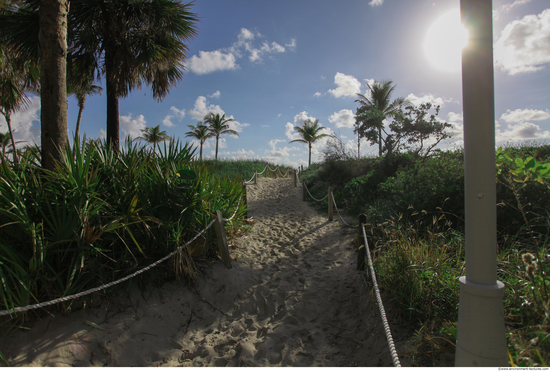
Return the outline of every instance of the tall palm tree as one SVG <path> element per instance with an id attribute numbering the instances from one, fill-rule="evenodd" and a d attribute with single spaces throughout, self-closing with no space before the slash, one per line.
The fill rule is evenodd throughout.
<path id="1" fill-rule="evenodd" d="M 306 119 L 302 127 L 296 125 L 294 128 L 299 134 L 303 138 L 293 140 L 289 143 L 298 142 L 307 143 L 309 150 L 309 157 L 308 168 L 311 164 L 311 156 L 312 144 L 316 141 L 322 138 L 326 137 L 330 137 L 331 135 L 323 133 L 318 133 L 322 130 L 327 129 L 327 128 L 320 126 L 318 119 L 313 122 L 309 119 Z"/>
<path id="2" fill-rule="evenodd" d="M 209 132 L 208 127 L 209 126 L 204 125 L 202 121 L 198 121 L 196 127 L 192 125 L 188 125 L 188 127 L 192 130 L 186 133 L 186 137 L 191 137 L 196 139 L 200 141 L 200 161 L 202 161 L 203 147 L 204 142 L 205 142 L 207 138 L 213 137 L 213 133 Z"/>
<path id="3" fill-rule="evenodd" d="M 77 104 L 79 108 L 75 132 L 75 137 L 79 137 L 79 134 L 83 110 L 85 106 L 86 97 L 90 95 L 101 94 L 102 89 L 103 88 L 99 86 L 92 83 L 91 79 L 87 79 L 80 83 L 76 82 L 70 83 L 67 90 L 67 94 L 70 95 L 74 94 L 77 100 Z"/>
<path id="4" fill-rule="evenodd" d="M 236 120 L 230 118 L 226 118 L 224 113 L 222 117 L 220 114 L 215 114 L 211 112 L 204 117 L 204 122 L 208 124 L 208 129 L 212 136 L 215 136 L 216 140 L 215 160 L 217 160 L 218 152 L 218 144 L 220 135 L 228 134 L 232 134 L 238 136 L 238 133 L 234 130 L 230 129 L 228 123 Z"/>
<path id="5" fill-rule="evenodd" d="M 372 128 L 377 134 L 375 139 L 379 146 L 379 155 L 381 158 L 383 149 L 382 145 L 383 139 L 382 134 L 383 130 L 385 134 L 383 120 L 389 117 L 394 117 L 399 111 L 402 105 L 406 102 L 405 98 L 397 98 L 391 102 L 390 98 L 396 86 L 391 80 L 385 80 L 380 82 L 376 81 L 371 85 L 367 84 L 370 91 L 370 98 L 358 93 L 359 99 L 355 100 L 361 105 L 357 110 L 356 119 L 364 131 Z M 358 136 L 361 134 L 358 129 Z"/>
<path id="6" fill-rule="evenodd" d="M 172 140 L 165 131 L 160 131 L 160 125 L 153 127 L 147 127 L 140 131 L 144 134 L 136 139 L 141 139 L 153 145 L 154 148 L 156 149 L 158 143 L 162 142 L 166 140 Z"/>
<path id="7" fill-rule="evenodd" d="M 118 101 L 120 97 L 126 97 L 131 91 L 144 85 L 151 86 L 153 97 L 159 100 L 163 99 L 174 85 L 183 78 L 183 66 L 188 48 L 185 42 L 196 35 L 195 23 L 199 20 L 195 14 L 188 11 L 192 3 L 182 4 L 176 0 L 143 0 L 125 1 L 79 0 L 71 2 L 71 10 L 69 17 L 72 29 L 70 36 L 74 44 L 72 59 L 76 66 L 92 70 L 105 76 L 107 101 L 107 142 L 117 151 L 119 147 L 119 112 Z"/>

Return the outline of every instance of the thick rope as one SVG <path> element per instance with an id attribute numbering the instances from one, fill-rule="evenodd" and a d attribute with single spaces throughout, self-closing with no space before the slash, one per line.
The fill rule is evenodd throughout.
<path id="1" fill-rule="evenodd" d="M 303 184 L 307 192 L 310 196 L 310 197 L 316 201 L 320 202 L 321 201 L 322 201 L 327 198 L 329 194 L 327 192 L 327 195 L 321 199 L 317 199 L 311 195 L 311 193 L 309 191 L 305 182 L 301 183 Z"/>
<path id="2" fill-rule="evenodd" d="M 262 172 L 256 174 L 259 175 L 260 175 L 264 173 L 268 167 L 267 163 L 266 165 L 262 171 Z"/>
<path id="3" fill-rule="evenodd" d="M 242 200 L 242 196 L 239 200 L 238 204 L 235 210 L 235 211 L 231 217 L 227 219 L 225 217 L 223 220 L 224 222 L 228 222 L 232 220 L 236 215 L 239 209 L 240 204 Z"/>
<path id="4" fill-rule="evenodd" d="M 353 226 L 348 224 L 342 217 L 336 203 L 333 193 L 331 192 L 333 203 L 336 210 L 342 222 L 347 226 L 351 228 L 358 228 L 359 226 L 360 225 Z"/>
<path id="5" fill-rule="evenodd" d="M 381 297 L 374 270 L 370 252 L 364 226 L 361 222 L 362 234 L 363 232 L 364 243 L 368 259 L 369 267 L 378 304 L 383 323 L 384 328 L 390 351 L 392 358 L 393 363 L 395 367 L 401 367 L 400 363 L 391 333 L 391 330 L 388 323 Z"/>
<path id="6" fill-rule="evenodd" d="M 32 309 L 36 309 L 78 298 L 98 291 L 103 290 L 128 280 L 148 270 L 165 261 L 177 253 L 177 252 L 186 247 L 194 241 L 213 225 L 216 219 L 213 219 L 207 226 L 192 239 L 183 245 L 176 248 L 176 250 L 146 267 L 139 270 L 127 276 L 113 282 L 72 295 L 67 296 L 41 303 L 20 307 L 0 311 L 0 316 L 17 313 L 18 312 L 25 312 Z"/>

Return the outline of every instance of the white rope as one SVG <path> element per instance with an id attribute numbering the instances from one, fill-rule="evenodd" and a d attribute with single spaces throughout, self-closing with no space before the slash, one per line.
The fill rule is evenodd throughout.
<path id="1" fill-rule="evenodd" d="M 392 358 L 393 363 L 395 367 L 401 367 L 397 352 L 395 347 L 385 312 L 376 278 L 375 272 L 373 266 L 369 247 L 365 232 L 364 225 L 361 223 L 362 232 L 370 270 L 374 287 L 375 293 L 383 323 L 384 328 L 390 351 Z"/>
<path id="2" fill-rule="evenodd" d="M 310 194 L 309 189 L 308 189 L 306 184 L 305 181 L 301 184 L 303 184 L 307 192 L 310 196 L 310 197 L 316 201 L 320 202 L 321 201 L 322 201 L 328 197 L 328 192 L 326 196 L 321 199 L 317 199 Z"/>
<path id="3" fill-rule="evenodd" d="M 255 173 L 249 181 L 245 181 L 245 183 L 249 183 L 253 180 L 256 175 Z"/>
<path id="4" fill-rule="evenodd" d="M 224 222 L 228 222 L 232 220 L 236 215 L 239 209 L 240 204 L 242 200 L 242 196 L 239 200 L 238 204 L 235 210 L 235 211 L 231 217 L 227 219 L 225 217 L 223 220 Z"/>
<path id="5" fill-rule="evenodd" d="M 337 206 L 336 203 L 333 193 L 331 192 L 333 203 L 336 210 L 342 222 L 347 226 L 351 228 L 355 228 L 359 227 L 359 225 L 353 226 L 350 225 L 343 219 Z"/>
<path id="6" fill-rule="evenodd" d="M 277 170 L 278 167 L 277 167 L 274 169 L 269 168 L 267 164 L 266 166 L 269 170 L 273 172 Z"/>
<path id="7" fill-rule="evenodd" d="M 213 225 L 216 219 L 213 219 L 208 225 L 191 240 L 183 245 L 176 248 L 176 250 L 146 267 L 139 270 L 127 276 L 113 282 L 72 295 L 67 296 L 41 303 L 20 307 L 0 311 L 0 316 L 17 313 L 18 312 L 24 312 L 32 309 L 36 309 L 78 298 L 98 291 L 103 290 L 123 282 L 140 274 L 148 270 L 165 261 L 174 255 L 179 251 L 190 244 L 194 241 Z"/>
<path id="8" fill-rule="evenodd" d="M 260 175 L 264 173 L 268 167 L 267 163 L 262 172 L 256 174 L 259 175 Z"/>

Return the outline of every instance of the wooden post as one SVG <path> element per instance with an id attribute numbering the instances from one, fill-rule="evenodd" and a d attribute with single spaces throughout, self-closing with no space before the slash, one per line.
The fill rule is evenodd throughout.
<path id="1" fill-rule="evenodd" d="M 329 187 L 328 192 L 328 220 L 331 221 L 333 220 L 333 197 L 332 190 L 333 192 L 333 187 Z"/>
<path id="2" fill-rule="evenodd" d="M 257 171 L 255 171 L 254 176 L 254 184 L 257 184 Z"/>
<path id="3" fill-rule="evenodd" d="M 303 165 L 301 165 L 301 172 L 303 172 Z"/>
<path id="4" fill-rule="evenodd" d="M 297 173 L 296 171 L 292 172 L 294 173 L 294 186 L 297 187 Z"/>
<path id="5" fill-rule="evenodd" d="M 279 178 L 278 177 L 278 167 L 277 165 L 274 172 L 275 174 L 275 179 Z"/>
<path id="6" fill-rule="evenodd" d="M 242 187 L 243 185 L 243 199 L 245 210 L 245 219 L 248 219 L 248 211 L 247 194 L 246 185 L 243 181 Z"/>
<path id="7" fill-rule="evenodd" d="M 224 229 L 223 218 L 221 213 L 218 209 L 216 212 L 216 217 L 215 228 L 217 236 L 218 246 L 218 250 L 220 258 L 224 265 L 228 268 L 232 268 L 228 248 L 227 240 L 226 235 Z"/>
<path id="8" fill-rule="evenodd" d="M 302 183 L 302 189 L 303 201 L 306 201 L 306 190 L 305 179 Z"/>
<path id="9" fill-rule="evenodd" d="M 365 271 L 366 266 L 365 262 L 366 258 L 366 252 L 367 246 L 362 245 L 358 250 L 357 265 L 357 270 L 364 271 Z M 366 223 L 367 219 L 367 218 L 365 214 L 360 214 L 359 217 L 359 225 L 360 231 L 359 231 L 362 235 L 363 231 L 362 225 Z"/>

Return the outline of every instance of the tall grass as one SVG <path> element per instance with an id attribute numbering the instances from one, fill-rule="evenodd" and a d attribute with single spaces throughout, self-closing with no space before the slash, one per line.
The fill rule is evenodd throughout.
<path id="1" fill-rule="evenodd" d="M 213 218 L 217 209 L 227 218 L 237 209 L 236 221 L 243 219 L 246 204 L 239 201 L 242 196 L 242 185 L 240 181 L 217 175 L 211 167 L 192 161 L 194 149 L 177 141 L 169 142 L 157 153 L 137 143 L 127 141 L 119 153 L 113 151 L 103 142 L 76 139 L 72 147 L 67 145 L 54 173 L 41 169 L 38 148 L 30 148 L 22 154 L 19 165 L 15 166 L 4 157 L 0 166 L 0 309 L 13 308 L 77 293 L 117 279 L 137 270 L 166 255 L 194 236 Z M 196 271 L 191 256 L 215 254 L 215 233 L 211 231 L 179 255 L 179 259 L 168 265 L 192 278 Z M 163 279 L 174 274 L 174 269 L 149 271 L 138 278 L 141 280 Z M 184 171 L 197 175 L 192 181 L 181 177 Z M 69 310 L 71 303 L 61 304 L 61 309 Z"/>

